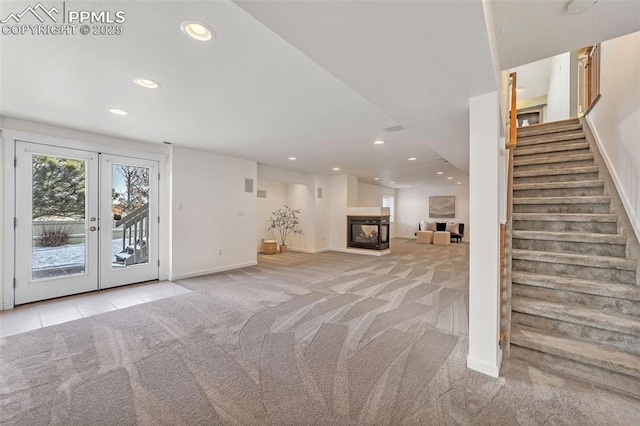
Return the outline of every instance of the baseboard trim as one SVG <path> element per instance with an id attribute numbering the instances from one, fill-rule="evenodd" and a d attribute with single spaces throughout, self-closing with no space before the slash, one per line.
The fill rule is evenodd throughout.
<path id="1" fill-rule="evenodd" d="M 299 252 L 308 253 L 314 254 L 328 251 L 330 250 L 329 248 L 319 249 L 295 248 L 297 247 L 288 247 L 288 250 L 291 251 Z"/>
<path id="2" fill-rule="evenodd" d="M 502 360 L 502 350 L 499 350 L 498 354 L 497 365 L 490 364 L 470 356 L 467 357 L 467 368 L 481 373 L 493 377 L 498 378 L 499 376 Z"/>
<path id="3" fill-rule="evenodd" d="M 391 253 L 391 249 L 381 250 L 358 249 L 356 248 L 334 248 L 329 250 L 333 251 L 346 253 L 355 254 L 372 256 L 376 256 L 378 257 L 388 255 Z"/>
<path id="4" fill-rule="evenodd" d="M 249 262 L 226 266 L 204 270 L 189 273 L 181 274 L 174 275 L 170 276 L 169 281 L 171 281 L 189 278 L 207 275 L 241 268 L 251 266 L 257 265 L 257 261 Z"/>

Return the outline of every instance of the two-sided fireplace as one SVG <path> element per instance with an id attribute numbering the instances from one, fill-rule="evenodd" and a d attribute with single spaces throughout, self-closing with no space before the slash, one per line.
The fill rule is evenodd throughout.
<path id="1" fill-rule="evenodd" d="M 348 216 L 347 237 L 347 247 L 380 250 L 389 249 L 389 216 Z"/>

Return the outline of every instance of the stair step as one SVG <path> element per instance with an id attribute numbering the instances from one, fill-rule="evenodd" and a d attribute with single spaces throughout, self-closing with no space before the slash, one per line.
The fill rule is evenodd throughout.
<path id="1" fill-rule="evenodd" d="M 621 257 L 587 255 L 576 253 L 571 253 L 540 251 L 534 250 L 512 249 L 512 267 L 514 271 L 521 271 L 546 275 L 553 275 L 614 282 L 635 285 L 637 264 L 634 260 Z"/>
<path id="2" fill-rule="evenodd" d="M 563 197 L 527 197 L 513 198 L 513 213 L 539 213 L 562 214 L 605 214 L 610 212 L 610 196 L 565 196 Z"/>
<path id="3" fill-rule="evenodd" d="M 579 293 L 598 296 L 629 300 L 640 302 L 640 287 L 636 286 L 585 279 L 547 275 L 517 271 L 513 271 L 511 279 L 513 283 Z"/>
<path id="4" fill-rule="evenodd" d="M 517 345 L 595 366 L 634 377 L 640 378 L 640 358 L 637 354 L 633 354 L 609 348 L 598 344 L 579 341 L 556 336 L 550 333 L 524 326 L 513 324 L 511 331 L 511 343 Z"/>
<path id="5" fill-rule="evenodd" d="M 625 298 L 626 293 L 634 297 L 638 296 L 640 287 L 614 283 L 600 282 L 563 277 L 534 274 L 529 275 L 547 278 L 546 281 L 533 279 L 533 280 L 520 276 L 528 274 L 517 270 L 517 276 L 512 279 L 512 294 L 525 297 L 553 302 L 578 305 L 617 315 L 625 315 L 640 318 L 640 301 Z M 635 336 L 636 346 L 640 351 L 640 336 Z M 609 335 L 603 337 L 610 342 L 614 340 Z M 522 324 L 540 327 L 540 325 L 526 324 L 522 321 L 515 321 Z M 585 280 L 588 284 L 573 284 Z M 624 287 L 618 291 L 617 287 Z M 632 291 L 637 290 L 635 295 Z"/>
<path id="6" fill-rule="evenodd" d="M 535 213 L 514 213 L 512 217 L 513 220 L 524 221 L 544 221 L 557 222 L 562 221 L 566 222 L 613 223 L 617 223 L 619 217 L 615 214 L 557 214 Z"/>
<path id="7" fill-rule="evenodd" d="M 571 253 L 549 252 L 529 250 L 512 250 L 512 259 L 525 260 L 529 261 L 572 265 L 632 271 L 636 271 L 637 263 L 631 259 L 605 256 L 597 256 Z"/>
<path id="8" fill-rule="evenodd" d="M 516 183 L 513 185 L 514 197 L 549 197 L 560 196 L 564 197 L 571 196 L 599 196 L 604 195 L 604 180 L 595 179 L 597 180 L 575 181 L 534 182 Z"/>
<path id="9" fill-rule="evenodd" d="M 617 234 L 617 215 L 613 214 L 596 214 L 574 213 L 553 214 L 545 213 L 519 213 L 515 212 L 512 217 L 514 230 L 522 230 L 552 232 L 585 232 L 590 233 L 613 234 Z"/>
<path id="10" fill-rule="evenodd" d="M 511 304 L 513 311 L 528 314 L 591 327 L 634 336 L 640 336 L 640 320 L 631 316 L 615 315 L 577 305 L 547 301 L 519 296 L 513 296 Z"/>
<path id="11" fill-rule="evenodd" d="M 577 117 L 568 119 L 531 125 L 530 126 L 518 127 L 518 136 L 523 135 L 528 135 L 540 132 L 547 133 L 554 131 L 564 131 L 560 129 L 566 128 L 570 126 L 579 126 L 580 129 L 582 125 Z"/>
<path id="12" fill-rule="evenodd" d="M 604 180 L 588 180 L 586 181 L 571 181 L 547 182 L 513 183 L 513 191 L 532 190 L 539 190 L 584 188 L 604 188 Z"/>
<path id="13" fill-rule="evenodd" d="M 534 126 L 522 127 L 518 128 L 518 138 L 524 137 L 522 138 L 533 136 L 563 132 L 582 130 L 582 124 L 578 123 L 576 124 L 564 124 L 557 126 L 549 126 L 545 127 L 544 125 L 538 126 Z"/>
<path id="14" fill-rule="evenodd" d="M 564 241 L 569 242 L 592 243 L 606 244 L 625 245 L 626 241 L 626 237 L 616 234 L 580 233 L 578 232 L 558 232 L 514 230 L 512 234 L 513 239 L 543 240 L 548 241 Z"/>
<path id="15" fill-rule="evenodd" d="M 516 229 L 512 231 L 512 248 L 517 249 L 552 252 L 575 253 L 587 253 L 599 256 L 622 257 L 626 257 L 626 239 L 623 235 L 579 232 L 528 231 Z"/>
<path id="16" fill-rule="evenodd" d="M 516 148 L 529 147 L 548 144 L 561 144 L 565 142 L 575 142 L 586 138 L 586 134 L 580 128 L 571 130 L 571 129 L 554 132 L 539 133 L 525 136 L 519 135 L 518 136 Z"/>
<path id="17" fill-rule="evenodd" d="M 514 169 L 514 184 L 527 183 L 558 182 L 565 181 L 577 181 L 594 180 L 599 179 L 599 171 L 597 166 L 589 165 L 584 167 L 572 167 L 545 169 L 535 168 L 528 170 L 518 170 Z"/>
<path id="18" fill-rule="evenodd" d="M 576 196 L 574 197 L 522 197 L 513 199 L 513 204 L 584 204 L 605 204 L 610 203 L 611 199 L 609 196 Z"/>
<path id="19" fill-rule="evenodd" d="M 530 147 L 526 146 L 522 147 L 517 147 L 514 152 L 514 156 L 519 157 L 525 156 L 529 158 L 529 156 L 537 154 L 551 154 L 561 152 L 566 153 L 566 151 L 589 150 L 589 143 L 585 142 L 581 142 L 579 143 L 564 144 L 562 145 L 557 144 L 551 145 L 537 147 L 539 146 Z"/>
<path id="20" fill-rule="evenodd" d="M 587 161 L 593 160 L 594 157 L 592 153 L 587 154 L 561 155 L 550 157 L 530 159 L 520 158 L 514 159 L 514 167 L 530 166 L 535 165 L 544 165 L 549 166 L 560 163 L 569 163 Z"/>

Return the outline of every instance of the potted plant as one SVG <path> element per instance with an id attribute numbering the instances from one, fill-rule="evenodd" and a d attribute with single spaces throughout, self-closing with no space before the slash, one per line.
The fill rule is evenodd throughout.
<path id="1" fill-rule="evenodd" d="M 302 234 L 304 232 L 300 227 L 300 221 L 299 219 L 300 209 L 294 209 L 286 205 L 283 206 L 283 207 L 271 213 L 271 217 L 269 220 L 269 230 L 274 229 L 278 232 L 281 241 L 280 250 L 281 253 L 287 253 L 287 248 L 286 241 L 288 236 L 292 233 L 297 236 Z"/>

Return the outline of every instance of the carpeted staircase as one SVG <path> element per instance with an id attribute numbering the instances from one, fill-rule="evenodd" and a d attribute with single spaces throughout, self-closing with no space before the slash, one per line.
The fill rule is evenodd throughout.
<path id="1" fill-rule="evenodd" d="M 518 142 L 514 152 L 512 238 L 512 287 L 511 356 L 547 368 L 640 396 L 640 283 L 638 273 L 638 244 L 604 164 L 588 131 L 578 119 L 518 128 Z"/>

